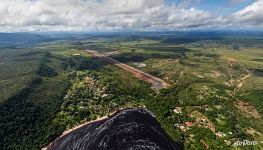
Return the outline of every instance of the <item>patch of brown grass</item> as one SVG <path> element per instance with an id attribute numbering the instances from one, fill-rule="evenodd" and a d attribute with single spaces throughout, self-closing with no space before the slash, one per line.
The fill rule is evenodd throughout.
<path id="1" fill-rule="evenodd" d="M 242 113 L 243 114 L 247 117 L 260 118 L 261 118 L 261 116 L 257 110 L 256 109 L 256 108 L 245 102 L 238 100 L 235 102 L 235 105 Z"/>

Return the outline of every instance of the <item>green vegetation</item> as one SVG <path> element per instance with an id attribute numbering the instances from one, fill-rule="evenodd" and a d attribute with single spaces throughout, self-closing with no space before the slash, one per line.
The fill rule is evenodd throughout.
<path id="1" fill-rule="evenodd" d="M 110 114 L 122 108 L 137 107 L 144 107 L 153 112 L 160 124 L 173 139 L 184 144 L 186 149 L 239 149 L 232 144 L 238 140 L 250 140 L 263 141 L 262 101 L 263 97 L 262 55 L 262 42 L 260 43 L 258 38 L 240 36 L 236 37 L 225 36 L 221 37 L 205 38 L 193 34 L 193 38 L 179 37 L 173 35 L 165 34 L 157 38 L 153 35 L 133 37 L 128 35 L 103 37 L 98 35 L 90 36 L 83 36 L 56 41 L 36 44 L 29 48 L 25 47 L 17 49 L 13 48 L 4 48 L 0 50 L 0 88 L 1 92 L 0 115 L 0 147 L 7 149 L 39 149 L 45 146 L 64 131 L 82 123 Z M 129 73 L 101 59 L 96 58 L 87 53 L 83 49 L 95 49 L 103 53 L 108 53 L 113 58 L 156 76 L 168 82 L 171 86 L 158 92 L 153 91 L 148 83 L 137 79 Z M 252 149 L 251 145 L 241 148 Z M 259 143 L 255 148 L 263 148 Z"/>
<path id="2" fill-rule="evenodd" d="M 15 56 L 9 58 L 5 58 L 9 61 L 4 61 L 4 63 L 10 62 L 9 67 L 5 68 L 5 76 L 1 74 L 3 78 L 7 78 L 2 83 L 18 86 L 16 94 L 5 94 L 11 96 L 3 96 L 0 113 L 0 126 L 1 130 L 0 134 L 1 140 L 0 147 L 4 149 L 38 149 L 48 143 L 52 139 L 58 135 L 57 133 L 63 131 L 64 128 L 57 129 L 50 125 L 52 116 L 58 111 L 62 101 L 62 99 L 65 94 L 67 88 L 67 84 L 62 63 L 64 62 L 58 57 L 53 55 L 46 51 L 41 51 L 32 50 L 28 51 L 15 53 Z M 8 92 L 16 92 L 9 89 L 4 90 Z M 8 86 L 4 86 L 3 88 L 8 88 Z M 15 83 L 11 82 L 14 79 Z M 23 80 L 18 80 L 22 78 Z"/>
<path id="3" fill-rule="evenodd" d="M 34 72 L 37 70 L 38 66 L 38 60 L 42 58 L 43 52 L 37 52 L 39 53 L 31 52 L 31 50 L 25 49 L 21 50 L 17 49 L 11 49 L 5 48 L 7 49 L 1 49 L 0 52 L 0 92 L 0 102 L 2 102 L 11 97 L 18 92 L 27 87 L 25 86 L 30 82 L 33 77 Z"/>

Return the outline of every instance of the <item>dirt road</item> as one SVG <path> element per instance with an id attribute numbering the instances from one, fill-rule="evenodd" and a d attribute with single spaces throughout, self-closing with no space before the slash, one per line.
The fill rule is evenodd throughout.
<path id="1" fill-rule="evenodd" d="M 147 73 L 141 71 L 135 68 L 120 62 L 105 55 L 98 52 L 94 50 L 85 50 L 88 52 L 94 55 L 95 56 L 106 60 L 118 67 L 131 73 L 136 77 L 141 80 L 143 80 L 147 82 L 152 84 L 152 87 L 153 89 L 158 91 L 159 90 L 165 88 L 169 86 L 169 84 L 162 80 Z"/>

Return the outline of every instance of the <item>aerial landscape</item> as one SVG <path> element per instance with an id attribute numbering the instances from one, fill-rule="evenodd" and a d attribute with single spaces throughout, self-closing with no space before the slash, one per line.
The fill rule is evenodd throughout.
<path id="1" fill-rule="evenodd" d="M 220 1 L 198 0 L 158 0 L 154 1 L 148 0 L 75 0 L 60 0 L 56 1 L 46 0 L 18 0 L 10 1 L 0 0 L 0 80 L 0 150 L 7 150 L 165 150 L 193 150 L 213 149 L 228 150 L 240 150 L 263 149 L 263 14 L 263 0 L 224 0 Z"/>

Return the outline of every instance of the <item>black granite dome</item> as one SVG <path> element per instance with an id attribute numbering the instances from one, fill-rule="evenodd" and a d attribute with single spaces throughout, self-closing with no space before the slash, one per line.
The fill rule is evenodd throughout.
<path id="1" fill-rule="evenodd" d="M 180 144 L 171 140 L 160 126 L 156 119 L 151 113 L 146 110 L 142 109 L 127 109 L 115 113 L 107 119 L 106 119 L 86 125 L 58 139 L 51 144 L 48 148 L 48 150 L 178 150 L 183 149 Z"/>

